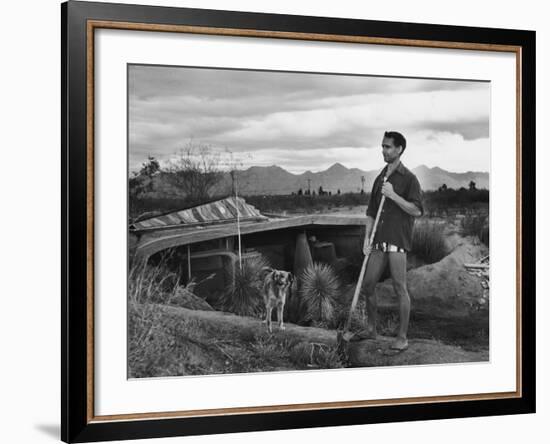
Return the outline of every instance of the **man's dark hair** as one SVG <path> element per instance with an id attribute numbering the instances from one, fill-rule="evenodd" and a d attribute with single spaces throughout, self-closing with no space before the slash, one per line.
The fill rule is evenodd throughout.
<path id="1" fill-rule="evenodd" d="M 387 131 L 383 134 L 385 138 L 391 138 L 393 141 L 395 147 L 401 146 L 402 150 L 401 155 L 403 154 L 406 148 L 406 140 L 404 136 L 400 133 L 395 131 Z"/>

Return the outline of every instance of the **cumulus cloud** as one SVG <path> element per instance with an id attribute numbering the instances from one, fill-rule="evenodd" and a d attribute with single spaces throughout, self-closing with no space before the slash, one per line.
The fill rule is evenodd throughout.
<path id="1" fill-rule="evenodd" d="M 255 159 L 257 164 L 280 165 L 297 172 L 299 168 L 317 170 L 336 162 L 351 159 L 361 153 L 361 158 L 376 158 L 383 132 L 390 129 L 403 132 L 409 140 L 418 140 L 423 146 L 421 163 L 430 164 L 437 158 L 442 143 L 448 144 L 446 154 L 439 161 L 456 165 L 470 162 L 475 169 L 488 170 L 490 164 L 481 165 L 488 157 L 490 84 L 483 82 L 278 72 L 133 65 L 129 68 L 129 137 L 130 166 L 138 165 L 150 154 L 162 160 L 170 157 L 191 139 Z M 483 147 L 487 155 L 466 156 L 472 145 Z"/>

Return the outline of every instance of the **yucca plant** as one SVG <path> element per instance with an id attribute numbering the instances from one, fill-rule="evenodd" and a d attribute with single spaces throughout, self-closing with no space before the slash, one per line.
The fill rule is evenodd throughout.
<path id="1" fill-rule="evenodd" d="M 267 259 L 262 256 L 252 258 L 243 260 L 242 267 L 236 266 L 234 272 L 232 266 L 225 266 L 225 273 L 227 286 L 225 291 L 222 296 L 220 301 L 222 309 L 243 316 L 261 317 L 263 310 L 263 301 L 261 291 L 261 270 L 265 267 L 269 267 L 269 263 Z"/>
<path id="2" fill-rule="evenodd" d="M 338 278 L 334 270 L 330 265 L 323 263 L 314 263 L 305 269 L 300 278 L 301 282 L 300 289 L 300 298 L 302 309 L 302 322 L 322 326 L 327 326 L 332 323 L 335 312 L 335 306 L 340 293 L 341 286 Z"/>

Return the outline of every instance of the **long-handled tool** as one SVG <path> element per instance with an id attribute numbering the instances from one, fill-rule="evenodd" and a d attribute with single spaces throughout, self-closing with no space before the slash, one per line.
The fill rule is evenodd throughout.
<path id="1" fill-rule="evenodd" d="M 367 264 L 369 257 L 370 253 L 364 256 L 364 258 L 352 301 L 348 317 L 341 336 L 341 341 L 348 342 L 355 335 L 349 333 L 349 328 L 351 323 L 352 315 L 354 311 L 357 304 L 365 273 Z M 372 245 L 376 232 L 378 224 L 385 201 L 386 196 L 382 196 L 377 212 L 373 226 L 370 234 L 369 241 L 369 245 Z M 388 177 L 384 177 L 384 181 L 385 183 Z"/>

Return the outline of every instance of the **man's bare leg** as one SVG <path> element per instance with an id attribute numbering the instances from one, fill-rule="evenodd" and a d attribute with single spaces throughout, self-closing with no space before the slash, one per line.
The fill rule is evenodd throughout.
<path id="1" fill-rule="evenodd" d="M 393 283 L 393 287 L 399 301 L 400 322 L 398 334 L 396 340 L 392 345 L 391 348 L 399 350 L 405 350 L 408 346 L 407 335 L 409 323 L 411 305 L 406 283 L 406 253 L 396 252 L 391 252 L 388 259 Z"/>
<path id="2" fill-rule="evenodd" d="M 366 299 L 367 315 L 367 326 L 366 331 L 360 337 L 375 339 L 377 335 L 377 304 L 375 288 L 387 264 L 387 254 L 379 250 L 373 249 L 370 254 L 368 261 L 363 284 L 363 288 Z"/>

